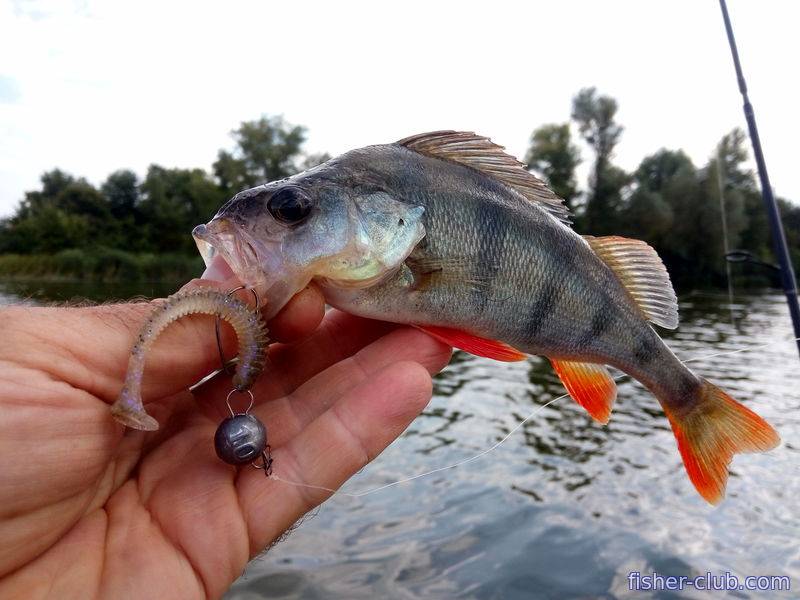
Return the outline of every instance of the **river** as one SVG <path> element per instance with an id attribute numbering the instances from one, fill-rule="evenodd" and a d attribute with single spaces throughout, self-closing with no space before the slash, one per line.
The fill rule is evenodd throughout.
<path id="1" fill-rule="evenodd" d="M 284 541 L 251 564 L 226 597 L 232 600 L 287 598 L 708 598 L 708 592 L 630 592 L 628 572 L 669 576 L 734 575 L 790 576 L 794 591 L 780 593 L 739 590 L 731 594 L 736 598 L 797 597 L 800 579 L 800 366 L 783 297 L 776 294 L 738 295 L 731 311 L 722 295 L 697 293 L 681 296 L 681 327 L 663 336 L 681 359 L 693 358 L 692 369 L 720 385 L 775 426 L 784 441 L 775 451 L 761 455 L 736 455 L 725 501 L 711 508 L 695 493 L 685 474 L 669 427 L 655 399 L 637 383 L 620 380 L 618 399 L 609 426 L 598 426 L 568 397 L 539 408 L 565 392 L 546 362 L 536 357 L 520 363 L 500 363 L 459 353 L 435 380 L 434 400 L 403 436 L 343 488 L 354 494 L 474 457 L 503 438 L 526 417 L 538 411 L 495 450 L 471 462 L 359 497 L 337 495 L 310 516 Z M 64 301 L 86 296 L 96 300 L 168 293 L 174 286 L 93 286 L 0 283 L 0 303 Z"/>

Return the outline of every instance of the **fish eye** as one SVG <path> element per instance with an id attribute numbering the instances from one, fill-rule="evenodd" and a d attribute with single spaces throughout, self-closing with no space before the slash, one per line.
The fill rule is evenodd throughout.
<path id="1" fill-rule="evenodd" d="M 288 225 L 297 224 L 307 217 L 311 210 L 312 206 L 312 201 L 300 188 L 287 187 L 279 190 L 269 198 L 267 208 L 272 216 L 277 220 Z"/>

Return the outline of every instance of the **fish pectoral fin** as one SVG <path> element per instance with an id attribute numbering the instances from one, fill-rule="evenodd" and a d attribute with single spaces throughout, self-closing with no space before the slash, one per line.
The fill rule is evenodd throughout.
<path id="1" fill-rule="evenodd" d="M 475 273 L 474 260 L 467 257 L 433 257 L 426 255 L 413 253 L 404 261 L 414 277 L 414 291 L 424 291 L 439 286 L 469 289 L 475 291 L 482 290 L 487 292 L 491 291 L 492 280 L 488 277 L 481 277 Z"/>
<path id="2" fill-rule="evenodd" d="M 617 392 L 616 384 L 605 366 L 601 364 L 550 359 L 553 367 L 571 397 L 579 404 L 584 407 L 593 419 L 603 424 L 608 423 L 613 403 L 616 398 Z"/>
<path id="3" fill-rule="evenodd" d="M 678 303 L 667 270 L 655 250 L 643 241 L 616 236 L 597 237 L 589 236 L 582 236 L 594 252 L 613 272 L 631 296 L 646 319 L 659 326 L 674 330 L 678 325 Z"/>
<path id="4" fill-rule="evenodd" d="M 503 342 L 483 338 L 467 332 L 451 328 L 427 325 L 414 325 L 419 329 L 444 343 L 475 355 L 505 362 L 512 362 L 525 360 L 527 355 Z"/>

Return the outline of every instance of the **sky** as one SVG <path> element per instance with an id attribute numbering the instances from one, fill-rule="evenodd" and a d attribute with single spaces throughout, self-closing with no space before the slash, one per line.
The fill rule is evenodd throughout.
<path id="1" fill-rule="evenodd" d="M 242 121 L 277 114 L 308 128 L 307 151 L 337 154 L 356 147 L 389 142 L 423 131 L 446 129 L 474 131 L 488 136 L 522 158 L 532 130 L 543 123 L 568 121 L 572 97 L 581 87 L 594 86 L 619 100 L 618 120 L 625 128 L 614 161 L 632 171 L 643 157 L 663 147 L 684 149 L 699 166 L 705 163 L 723 133 L 745 124 L 717 0 L 460 2 L 438 1 L 371 2 L 251 1 L 209 2 L 21 1 L 0 0 L 0 216 L 9 215 L 26 190 L 37 189 L 42 172 L 57 167 L 98 185 L 115 169 L 130 168 L 143 176 L 149 164 L 210 169 L 219 149 L 232 147 L 230 132 Z M 775 193 L 800 203 L 800 185 L 794 161 L 797 146 L 800 1 L 794 0 L 728 0 Z M 584 146 L 581 176 L 586 174 L 592 154 Z"/>

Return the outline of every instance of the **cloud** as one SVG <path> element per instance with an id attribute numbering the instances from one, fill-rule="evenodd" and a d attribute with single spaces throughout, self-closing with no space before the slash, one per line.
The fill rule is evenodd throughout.
<path id="1" fill-rule="evenodd" d="M 239 1 L 234 3 L 128 2 L 102 1 L 19 4 L 20 11 L 0 0 L 0 56 L 4 56 L 3 71 L 20 92 L 13 104 L 0 104 L 0 215 L 8 214 L 26 189 L 36 188 L 41 172 L 57 166 L 98 184 L 116 168 L 132 168 L 141 175 L 152 161 L 166 166 L 209 168 L 219 148 L 230 146 L 229 132 L 242 121 L 276 113 L 309 128 L 308 150 L 338 153 L 367 144 L 389 142 L 421 131 L 448 128 L 473 130 L 492 137 L 518 156 L 523 156 L 531 130 L 542 123 L 568 120 L 572 95 L 587 84 L 618 98 L 624 133 L 615 159 L 622 168 L 634 169 L 642 157 L 663 147 L 684 148 L 696 163 L 704 164 L 722 134 L 745 124 L 717 4 L 688 0 L 660 3 L 620 0 L 616 2 L 436 2 L 409 0 L 403 4 Z M 800 181 L 795 177 L 793 128 L 795 108 L 785 59 L 800 54 L 800 37 L 793 33 L 800 16 L 800 2 L 756 3 L 729 1 L 773 182 L 779 194 L 800 200 Z"/>

